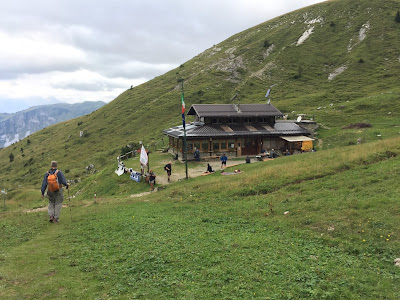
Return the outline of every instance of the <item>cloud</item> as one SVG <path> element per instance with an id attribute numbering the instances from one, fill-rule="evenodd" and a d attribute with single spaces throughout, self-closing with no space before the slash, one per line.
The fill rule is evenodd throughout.
<path id="1" fill-rule="evenodd" d="M 113 91 L 116 89 L 126 89 L 130 86 L 129 84 L 131 81 L 125 78 L 120 77 L 118 78 L 112 78 L 101 76 L 100 74 L 96 73 L 86 70 L 80 70 L 74 73 L 62 74 L 53 77 L 50 82 L 50 86 L 55 89 L 68 90 L 72 91 L 72 90 L 80 92 L 103 91 Z M 144 79 L 135 82 L 135 85 L 139 84 L 147 80 Z"/>
<path id="2" fill-rule="evenodd" d="M 79 70 L 77 71 L 68 73 L 62 72 L 53 72 L 38 74 L 25 74 L 14 80 L 4 81 L 0 81 L 0 99 L 27 99 L 36 97 L 45 99 L 53 97 L 62 102 L 73 103 L 88 101 L 100 101 L 109 102 L 132 85 L 138 85 L 146 81 L 145 79 L 109 78 L 88 70 Z"/>
<path id="3" fill-rule="evenodd" d="M 53 41 L 41 33 L 36 33 L 29 36 L 19 36 L 15 37 L 0 31 L 0 45 L 8 45 L 0 50 L 0 64 L 2 67 L 2 79 L 15 77 L 19 74 L 24 73 L 38 73 L 47 72 L 55 69 L 61 71 L 72 71 L 85 65 L 86 59 L 86 54 L 82 51 L 70 45 L 60 43 Z M 8 76 L 3 75 L 8 74 Z"/>
<path id="4" fill-rule="evenodd" d="M 207 49 L 237 33 L 289 11 L 321 1 L 317 0 L 286 0 L 273 2 L 264 0 L 209 0 L 197 1 L 175 0 L 106 0 L 102 1 L 86 0 L 36 0 L 38 1 L 20 0 L 16 1 L 1 1 L 0 6 L 0 92 L 0 99 L 31 99 L 51 97 L 71 103 L 93 99 L 109 102 L 126 88 L 137 85 L 162 74 L 176 67 Z"/>

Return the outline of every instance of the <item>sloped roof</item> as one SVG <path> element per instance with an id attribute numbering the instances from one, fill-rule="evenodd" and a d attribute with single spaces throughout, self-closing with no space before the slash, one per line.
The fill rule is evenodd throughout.
<path id="1" fill-rule="evenodd" d="M 193 104 L 186 115 L 197 115 L 200 117 L 261 117 L 280 116 L 284 116 L 277 108 L 270 104 L 241 104 L 237 105 L 233 104 Z"/>
<path id="2" fill-rule="evenodd" d="M 305 129 L 293 122 L 278 122 L 274 124 L 274 127 L 258 124 L 242 124 L 228 125 L 206 124 L 200 122 L 197 122 L 186 125 L 186 134 L 187 138 L 204 137 L 224 137 L 249 136 L 279 136 L 302 135 L 309 135 L 310 133 Z M 184 136 L 182 125 L 167 129 L 163 131 L 164 134 L 178 138 Z M 226 130 L 228 126 L 230 130 Z"/>

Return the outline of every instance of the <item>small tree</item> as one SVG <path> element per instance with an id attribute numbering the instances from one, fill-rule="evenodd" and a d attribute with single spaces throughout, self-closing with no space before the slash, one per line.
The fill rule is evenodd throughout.
<path id="1" fill-rule="evenodd" d="M 400 11 L 398 10 L 396 14 L 395 21 L 398 23 L 400 23 Z"/>
<path id="2" fill-rule="evenodd" d="M 271 44 L 268 40 L 265 40 L 264 43 L 263 47 L 268 48 L 272 45 Z"/>
<path id="3" fill-rule="evenodd" d="M 302 77 L 303 69 L 301 65 L 298 66 L 298 70 L 297 74 L 294 75 L 294 79 L 298 79 Z"/>
<path id="4" fill-rule="evenodd" d="M 14 158 L 14 155 L 11 153 L 9 156 L 10 162 L 13 162 Z"/>

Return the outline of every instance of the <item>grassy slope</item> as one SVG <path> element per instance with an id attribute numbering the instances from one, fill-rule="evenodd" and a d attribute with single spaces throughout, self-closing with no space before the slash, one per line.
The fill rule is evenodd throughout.
<path id="1" fill-rule="evenodd" d="M 1 222 L 2 239 L 0 276 L 2 289 L 0 295 L 3 299 L 62 297 L 87 299 L 124 298 L 191 299 L 254 298 L 371 299 L 394 299 L 400 297 L 398 269 L 392 263 L 399 254 L 399 238 L 397 230 L 399 220 L 398 196 L 400 191 L 398 186 L 400 145 L 398 138 L 382 142 L 348 147 L 345 152 L 337 149 L 283 158 L 272 161 L 240 166 L 244 173 L 233 176 L 223 176 L 216 174 L 175 183 L 163 191 L 139 198 L 122 197 L 101 199 L 98 204 L 87 206 L 74 199 L 72 209 L 64 208 L 62 222 L 57 225 L 46 223 L 46 212 L 25 214 L 19 209 L 3 214 Z"/>
<path id="2" fill-rule="evenodd" d="M 109 104 L 89 115 L 47 128 L 18 143 L 0 151 L 0 183 L 9 190 L 6 211 L 1 214 L 0 296 L 6 298 L 77 297 L 83 293 L 87 299 L 112 297 L 173 298 L 248 298 L 252 296 L 275 299 L 286 298 L 390 298 L 400 298 L 398 269 L 393 266 L 393 259 L 399 257 L 398 216 L 399 137 L 399 131 L 399 24 L 392 22 L 400 1 L 330 1 L 285 15 L 240 33 L 197 56 L 180 67 L 122 94 Z M 284 158 L 275 161 L 243 166 L 245 173 L 227 177 L 216 174 L 173 184 L 164 191 L 140 198 L 129 198 L 129 194 L 147 191 L 147 186 L 131 184 L 113 174 L 120 149 L 127 143 L 141 140 L 150 145 L 160 140 L 162 129 L 179 123 L 179 91 L 176 79 L 185 78 L 185 98 L 188 106 L 193 103 L 226 103 L 238 91 L 242 103 L 261 102 L 266 90 L 273 85 L 272 101 L 281 111 L 312 114 L 322 126 L 318 133 L 321 152 Z M 46 212 L 25 214 L 25 209 L 43 206 L 38 190 L 43 176 L 51 159 L 57 160 L 69 179 L 82 180 L 71 188 L 80 192 L 72 202 L 72 208 L 63 209 L 63 222 L 57 226 L 46 225 Z M 309 20 L 322 16 L 325 22 L 315 24 L 314 33 L 300 47 L 294 44 L 308 27 L 304 22 L 305 11 Z M 347 51 L 351 38 L 356 40 L 361 26 L 369 21 L 371 25 L 365 40 Z M 345 130 L 341 127 L 356 122 L 369 122 L 373 128 Z M 169 156 L 154 154 L 153 162 L 158 174 Z M 327 80 L 329 74 L 346 63 L 348 69 L 332 81 Z M 266 39 L 276 46 L 270 55 L 264 58 Z M 83 206 L 91 203 L 94 191 L 101 195 L 99 205 Z M 88 164 L 95 164 L 97 173 L 85 173 Z M 350 146 L 360 137 L 369 144 Z M 10 152 L 15 155 L 14 162 L 9 162 Z M 85 138 L 78 138 L 81 130 L 85 132 Z M 138 164 L 132 159 L 132 167 Z"/>
<path id="3" fill-rule="evenodd" d="M 18 181 L 23 180 L 25 187 L 38 187 L 50 161 L 56 158 L 60 163 L 60 168 L 69 170 L 68 178 L 85 180 L 85 165 L 94 164 L 97 170 L 105 172 L 115 167 L 115 159 L 122 147 L 131 142 L 142 141 L 153 149 L 153 145 L 162 139 L 162 130 L 180 122 L 179 108 L 180 104 L 178 78 L 185 78 L 185 97 L 188 108 L 192 103 L 227 103 L 234 94 L 238 92 L 242 103 L 262 102 L 266 90 L 272 86 L 272 102 L 285 113 L 305 113 L 313 116 L 322 126 L 317 135 L 320 149 L 345 146 L 355 143 L 359 137 L 368 142 L 399 135 L 400 90 L 398 86 L 400 65 L 398 49 L 400 44 L 400 24 L 394 22 L 395 8 L 400 4 L 398 0 L 384 1 L 342 1 L 327 2 L 290 13 L 244 31 L 205 51 L 176 69 L 123 93 L 110 103 L 92 114 L 47 128 L 29 137 L 30 144 L 25 140 L 0 151 L 0 181 L 3 188 L 18 190 Z M 366 130 L 346 130 L 342 127 L 357 122 L 369 122 L 373 127 Z M 301 46 L 296 46 L 297 40 L 309 26 L 314 26 L 314 32 Z M 342 65 L 348 66 L 347 70 L 332 81 L 328 81 L 328 75 Z M 360 29 L 369 22 L 370 26 L 363 41 L 357 42 Z M 269 55 L 265 56 L 267 49 L 263 44 L 267 40 L 275 46 Z M 322 17 L 322 22 L 309 25 L 304 22 Z M 81 130 L 85 132 L 85 138 L 78 138 Z M 15 157 L 13 162 L 8 162 L 11 152 Z M 301 69 L 301 76 L 295 79 Z M 348 52 L 349 44 L 353 49 Z"/>

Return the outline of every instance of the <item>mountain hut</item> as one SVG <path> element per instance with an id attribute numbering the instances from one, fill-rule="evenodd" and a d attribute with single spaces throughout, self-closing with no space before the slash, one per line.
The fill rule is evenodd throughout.
<path id="1" fill-rule="evenodd" d="M 225 153 L 228 157 L 253 156 L 261 155 L 265 151 L 275 150 L 282 153 L 288 149 L 291 153 L 312 149 L 312 143 L 311 132 L 294 121 L 282 120 L 283 114 L 271 104 L 193 104 L 186 115 L 194 116 L 195 121 L 186 125 L 187 160 L 193 159 L 195 150 L 199 150 L 201 158 L 217 157 Z M 179 159 L 184 160 L 184 134 L 183 125 L 163 130 L 163 133 L 169 137 L 169 152 Z"/>

